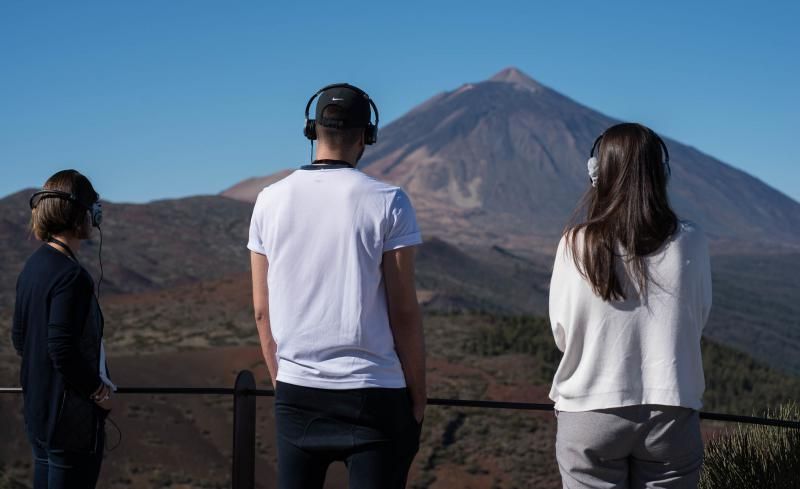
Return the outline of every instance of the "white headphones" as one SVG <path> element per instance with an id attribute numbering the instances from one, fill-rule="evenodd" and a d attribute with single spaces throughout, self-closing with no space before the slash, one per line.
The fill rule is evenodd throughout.
<path id="1" fill-rule="evenodd" d="M 597 137 L 591 149 L 589 158 L 587 162 L 587 170 L 591 181 L 592 187 L 597 187 L 597 185 L 599 174 L 599 161 L 594 155 L 594 154 L 606 132 Z M 671 168 L 669 164 L 669 152 L 665 143 L 655 132 L 648 128 L 648 129 L 657 140 L 662 148 L 664 155 L 664 164 L 667 170 L 667 175 L 671 175 Z"/>

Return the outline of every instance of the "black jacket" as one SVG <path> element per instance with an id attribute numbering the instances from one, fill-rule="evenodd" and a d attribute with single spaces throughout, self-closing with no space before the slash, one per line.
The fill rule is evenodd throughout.
<path id="1" fill-rule="evenodd" d="M 94 285 L 91 276 L 75 261 L 48 245 L 43 245 L 28 259 L 17 281 L 16 301 L 12 331 L 12 340 L 17 353 L 22 357 L 20 380 L 24 394 L 24 412 L 27 431 L 36 438 L 46 442 L 49 447 L 77 451 L 94 451 L 97 441 L 97 433 L 105 413 L 89 398 L 102 383 L 99 374 L 99 361 L 104 319 L 94 295 Z"/>

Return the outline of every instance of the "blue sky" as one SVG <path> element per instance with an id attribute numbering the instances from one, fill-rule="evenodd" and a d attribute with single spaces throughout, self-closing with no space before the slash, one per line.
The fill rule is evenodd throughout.
<path id="1" fill-rule="evenodd" d="M 72 166 L 88 174 L 105 199 L 134 202 L 217 192 L 249 176 L 262 175 L 307 162 L 309 147 L 301 132 L 305 101 L 319 87 L 332 81 L 349 81 L 365 88 L 379 104 L 384 122 L 389 122 L 436 93 L 489 77 L 506 66 L 515 65 L 537 80 L 590 107 L 617 118 L 644 122 L 663 134 L 696 147 L 759 178 L 800 201 L 800 155 L 795 147 L 800 118 L 800 65 L 796 32 L 800 11 L 799 2 L 457 2 L 299 2 L 172 0 L 78 2 L 5 0 L 0 3 L 0 196 L 41 183 L 56 170 Z"/>

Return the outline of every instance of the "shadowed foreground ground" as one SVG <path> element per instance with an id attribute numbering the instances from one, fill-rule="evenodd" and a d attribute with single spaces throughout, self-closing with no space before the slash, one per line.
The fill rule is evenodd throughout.
<path id="1" fill-rule="evenodd" d="M 226 396 L 118 395 L 112 417 L 124 436 L 116 449 L 107 454 L 99 488 L 229 488 L 232 432 L 232 399 Z M 427 410 L 421 448 L 413 467 L 408 487 L 441 489 L 554 488 L 561 487 L 554 456 L 555 419 L 551 413 L 432 407 Z M 546 322 L 533 318 L 497 318 L 479 315 L 427 315 L 426 320 L 430 397 L 546 402 L 549 383 L 558 360 Z M 258 346 L 252 345 L 252 333 L 236 327 L 212 329 L 202 336 L 212 345 L 195 346 L 177 341 L 180 351 L 164 351 L 165 342 L 159 329 L 138 327 L 109 335 L 111 372 L 116 382 L 124 386 L 232 386 L 236 373 L 242 369 L 254 370 L 259 387 L 270 387 Z M 799 381 L 759 365 L 742 354 L 708 343 L 704 350 L 708 388 L 706 396 L 707 409 L 750 414 L 755 407 L 797 397 Z M 30 480 L 30 462 L 20 414 L 20 396 L 0 396 L 0 434 L 0 487 L 7 476 L 27 484 Z M 257 488 L 275 488 L 274 424 L 271 398 L 259 398 L 257 416 Z M 0 385 L 17 385 L 18 358 L 8 353 L 0 354 Z M 335 465 L 330 472 L 327 488 L 347 487 L 343 466 Z M 703 423 L 706 438 L 720 432 L 722 424 Z M 118 444 L 119 434 L 110 424 L 107 432 L 110 448 Z M 190 340 L 199 337 L 199 331 L 186 337 Z"/>
<path id="2" fill-rule="evenodd" d="M 108 453 L 99 487 L 120 488 L 170 487 L 175 488 L 221 488 L 230 486 L 229 470 L 231 453 L 232 400 L 225 396 L 119 395 L 112 419 L 119 425 L 123 438 L 119 447 Z M 551 451 L 554 431 L 551 414 L 533 414 L 432 407 L 428 410 L 421 449 L 412 472 L 409 487 L 451 488 L 536 487 L 558 487 Z M 254 370 L 261 387 L 267 386 L 266 370 L 261 365 L 259 348 L 243 347 L 113 359 L 114 374 L 121 384 L 141 386 L 231 386 L 236 372 L 244 367 Z M 430 364 L 430 378 L 435 396 L 486 397 L 527 401 L 542 401 L 546 391 L 540 386 L 512 386 L 492 380 L 492 370 L 510 370 L 513 365 L 524 365 L 526 359 L 519 355 L 501 359 L 489 359 L 483 367 L 455 365 L 444 359 L 433 359 Z M 28 451 L 19 414 L 20 398 L 2 397 L 0 403 L 4 416 L 0 422 L 5 438 L 0 447 L 0 459 L 8 471 L 21 481 L 29 480 Z M 275 488 L 274 426 L 271 397 L 258 400 L 256 479 L 260 488 Z M 326 488 L 346 487 L 343 466 L 333 466 Z M 13 369 L 15 359 L 6 357 L 2 360 L 4 384 Z M 116 428 L 107 428 L 110 447 L 116 445 L 119 438 Z"/>

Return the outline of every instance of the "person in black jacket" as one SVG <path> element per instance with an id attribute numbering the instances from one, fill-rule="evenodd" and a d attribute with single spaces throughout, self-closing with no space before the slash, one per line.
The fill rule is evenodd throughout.
<path id="1" fill-rule="evenodd" d="M 109 379 L 103 344 L 103 318 L 97 301 L 92 277 L 81 265 L 77 256 L 81 241 L 90 238 L 93 226 L 98 228 L 103 216 L 98 195 L 87 178 L 75 170 L 63 170 L 49 178 L 41 191 L 34 193 L 30 202 L 32 212 L 31 227 L 34 235 L 45 243 L 27 260 L 17 282 L 16 300 L 12 331 L 13 344 L 21 359 L 20 381 L 24 391 L 24 419 L 34 458 L 34 489 L 75 489 L 94 488 L 98 479 L 104 447 L 104 424 L 108 411 L 104 408 L 115 388 Z"/>

